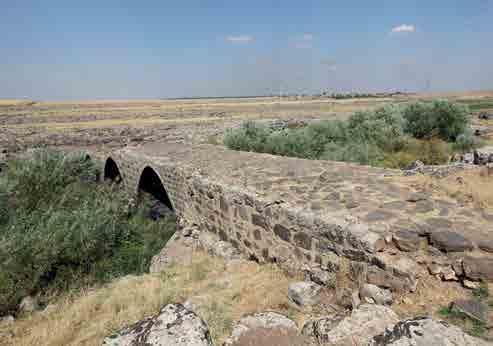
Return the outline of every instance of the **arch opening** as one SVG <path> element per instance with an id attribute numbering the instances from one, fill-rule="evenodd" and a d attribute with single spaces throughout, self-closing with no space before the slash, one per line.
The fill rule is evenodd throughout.
<path id="1" fill-rule="evenodd" d="M 110 157 L 106 161 L 104 169 L 104 181 L 109 181 L 116 184 L 120 184 L 123 180 L 119 169 L 115 161 Z"/>
<path id="2" fill-rule="evenodd" d="M 139 180 L 138 189 L 139 202 L 143 201 L 149 205 L 150 209 L 150 217 L 155 220 L 167 214 L 174 213 L 174 209 L 168 194 L 158 174 L 151 167 L 147 166 L 144 169 Z"/>

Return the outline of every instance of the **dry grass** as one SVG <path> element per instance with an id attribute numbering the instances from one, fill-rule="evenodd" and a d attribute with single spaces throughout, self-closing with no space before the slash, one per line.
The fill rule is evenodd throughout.
<path id="1" fill-rule="evenodd" d="M 493 171 L 488 172 L 486 167 L 461 171 L 444 178 L 440 179 L 423 175 L 401 178 L 399 180 L 418 188 L 428 191 L 433 191 L 434 195 L 454 199 L 461 203 L 468 204 L 472 206 L 486 209 L 493 210 Z"/>
<path id="2" fill-rule="evenodd" d="M 24 105 L 32 103 L 33 102 L 29 100 L 17 99 L 0 99 L 0 106 L 13 106 Z"/>
<path id="3" fill-rule="evenodd" d="M 177 266 L 159 275 L 145 275 L 137 277 L 126 277 L 103 287 L 86 291 L 59 301 L 54 309 L 49 312 L 40 312 L 15 322 L 11 330 L 14 335 L 11 339 L 0 339 L 0 344 L 21 346 L 28 345 L 100 345 L 103 338 L 122 327 L 128 325 L 156 312 L 161 305 L 172 302 L 183 302 L 189 298 L 192 303 L 197 306 L 197 311 L 209 325 L 215 342 L 220 345 L 231 330 L 232 322 L 247 313 L 269 310 L 275 310 L 286 314 L 300 322 L 304 320 L 304 316 L 290 309 L 286 295 L 289 282 L 296 279 L 289 278 L 275 266 L 262 266 L 251 262 L 226 265 L 223 260 L 196 252 L 190 264 Z"/>
<path id="4" fill-rule="evenodd" d="M 452 282 L 443 281 L 432 276 L 424 275 L 418 281 L 418 286 L 415 292 L 406 294 L 405 299 L 397 298 L 395 303 L 392 305 L 392 309 L 402 318 L 408 318 L 416 316 L 429 315 L 439 319 L 443 318 L 439 313 L 439 309 L 447 306 L 454 300 L 467 298 L 470 294 L 470 291 L 462 287 L 459 283 L 451 281 Z"/>

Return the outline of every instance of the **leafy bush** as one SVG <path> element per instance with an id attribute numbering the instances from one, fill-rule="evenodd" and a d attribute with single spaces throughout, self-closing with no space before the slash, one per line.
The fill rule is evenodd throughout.
<path id="1" fill-rule="evenodd" d="M 260 152 L 264 152 L 265 143 L 271 131 L 266 127 L 267 126 L 250 121 L 243 123 L 240 128 L 227 131 L 224 140 L 225 145 L 230 148 L 236 150 Z"/>
<path id="2" fill-rule="evenodd" d="M 92 177 L 96 169 L 82 156 L 44 151 L 34 154 L 32 158 L 14 162 L 8 172 L 9 184 L 15 188 L 8 190 L 5 183 L 0 185 L 0 197 L 7 195 L 12 201 L 4 199 L 6 206 L 15 202 L 15 209 L 0 227 L 0 314 L 14 309 L 22 297 L 31 294 L 61 291 L 86 284 L 106 281 L 121 275 L 142 273 L 147 270 L 151 257 L 161 249 L 174 231 L 174 219 L 167 217 L 156 223 L 144 217 L 143 210 L 130 214 L 127 199 L 123 193 L 108 186 L 97 185 Z M 21 183 L 35 183 L 35 177 L 40 177 L 41 181 L 37 187 L 24 187 Z"/>
<path id="3" fill-rule="evenodd" d="M 454 149 L 463 153 L 469 151 L 474 148 L 477 147 L 479 143 L 476 140 L 473 133 L 471 129 L 467 129 L 466 131 L 458 136 L 454 144 Z"/>
<path id="4" fill-rule="evenodd" d="M 419 139 L 426 138 L 431 138 L 437 136 L 446 141 L 455 141 L 459 135 L 465 132 L 469 125 L 468 110 L 466 106 L 450 102 L 446 100 L 436 100 L 430 103 L 414 103 L 410 104 L 404 108 L 403 112 L 406 122 L 405 131 L 414 137 Z"/>
<path id="5" fill-rule="evenodd" d="M 381 108 L 373 112 L 369 111 L 361 112 L 357 112 L 348 119 L 348 139 L 359 142 L 366 143 L 373 143 L 383 150 L 390 151 L 399 150 L 404 145 L 405 141 L 403 130 L 404 120 L 402 116 L 400 108 L 396 106 L 389 105 Z"/>
<path id="6" fill-rule="evenodd" d="M 285 130 L 272 132 L 267 138 L 260 152 L 270 153 L 276 155 L 296 157 L 310 157 L 310 142 L 303 129 L 294 129 L 292 130 Z"/>
<path id="7" fill-rule="evenodd" d="M 376 145 L 369 143 L 356 142 L 345 144 L 339 144 L 332 142 L 326 145 L 325 150 L 321 158 L 326 160 L 352 162 L 367 165 L 369 164 L 376 165 L 383 159 L 383 153 Z"/>
<path id="8" fill-rule="evenodd" d="M 80 153 L 67 155 L 61 152 L 45 150 L 38 150 L 33 153 L 31 159 L 12 161 L 7 172 L 7 178 L 12 184 L 11 191 L 13 191 L 17 207 L 24 208 L 28 210 L 32 210 L 46 203 L 46 201 L 55 201 L 60 198 L 65 188 L 71 184 L 79 180 L 94 181 L 97 171 L 92 161 L 87 159 L 87 155 Z"/>
<path id="9" fill-rule="evenodd" d="M 412 103 L 403 107 L 398 105 L 387 105 L 373 111 L 360 111 L 351 115 L 347 121 L 321 121 L 313 123 L 304 128 L 276 130 L 271 130 L 262 125 L 248 122 L 238 129 L 228 131 L 224 143 L 230 149 L 260 152 L 311 159 L 322 159 L 353 162 L 395 168 L 405 168 L 415 161 L 420 160 L 427 164 L 442 164 L 447 162 L 453 150 L 466 151 L 479 144 L 475 141 L 470 130 L 467 108 L 461 105 L 439 100 L 428 103 Z M 445 141 L 455 142 L 453 146 L 448 145 Z"/>

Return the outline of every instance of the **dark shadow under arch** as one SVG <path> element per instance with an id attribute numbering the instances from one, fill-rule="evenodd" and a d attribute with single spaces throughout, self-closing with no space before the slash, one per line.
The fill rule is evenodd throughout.
<path id="1" fill-rule="evenodd" d="M 143 170 L 139 180 L 138 189 L 140 195 L 142 191 L 151 195 L 162 203 L 170 210 L 174 212 L 173 206 L 166 190 L 158 174 L 151 167 L 147 166 Z"/>
<path id="2" fill-rule="evenodd" d="M 106 160 L 106 161 L 104 169 L 104 180 L 113 182 L 117 184 L 120 184 L 123 180 L 119 169 L 115 161 L 110 157 Z"/>

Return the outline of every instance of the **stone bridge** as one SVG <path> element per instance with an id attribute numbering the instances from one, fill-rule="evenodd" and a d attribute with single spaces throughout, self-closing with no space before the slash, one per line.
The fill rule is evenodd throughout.
<path id="1" fill-rule="evenodd" d="M 304 160 L 263 154 L 232 151 L 219 146 L 152 143 L 108 153 L 103 157 L 104 178 L 118 182 L 133 195 L 143 191 L 150 193 L 187 221 L 216 234 L 256 261 L 277 263 L 284 267 L 297 270 L 315 267 L 331 268 L 340 266 L 342 259 L 357 269 L 377 284 L 398 289 L 414 289 L 420 268 L 417 263 L 431 265 L 439 263 L 439 275 L 458 280 L 465 275 L 457 267 L 457 260 L 463 261 L 467 257 L 485 257 L 491 249 L 491 223 L 493 216 L 481 210 L 474 210 L 445 197 L 436 198 L 424 191 L 418 191 L 396 171 L 336 162 Z"/>

